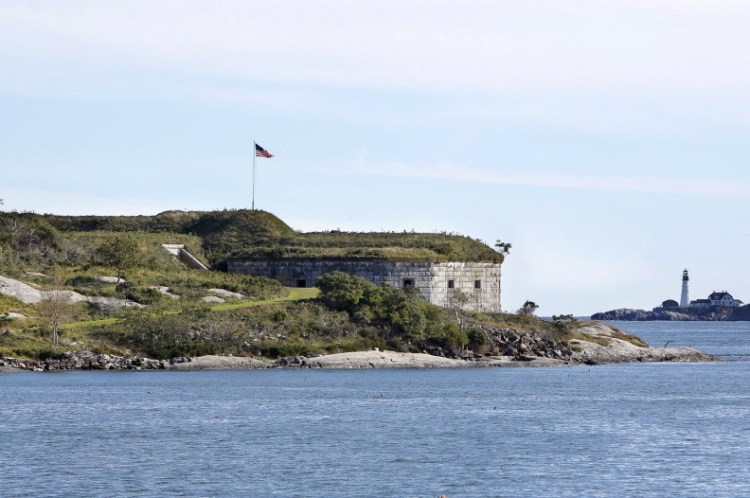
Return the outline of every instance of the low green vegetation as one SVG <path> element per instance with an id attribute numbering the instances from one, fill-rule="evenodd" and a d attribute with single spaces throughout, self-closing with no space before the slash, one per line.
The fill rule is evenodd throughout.
<path id="1" fill-rule="evenodd" d="M 285 289 L 279 294 L 218 304 L 209 304 L 196 299 L 167 300 L 143 309 L 123 308 L 94 312 L 86 302 L 71 306 L 70 322 L 60 327 L 58 345 L 54 346 L 47 321 L 39 314 L 34 314 L 35 307 L 22 305 L 10 298 L 2 299 L 3 307 L 27 311 L 29 319 L 8 321 L 0 326 L 0 355 L 36 358 L 46 358 L 67 350 L 89 349 L 95 352 L 161 358 L 207 354 L 227 354 L 274 358 L 299 355 L 303 356 L 377 348 L 411 352 L 439 350 L 454 355 L 468 349 L 481 352 L 487 343 L 486 326 L 521 332 L 532 331 L 550 335 L 555 333 L 554 325 L 529 315 L 472 313 L 437 307 L 419 300 L 414 294 L 386 286 L 377 286 L 361 278 L 335 272 L 320 278 L 320 289 Z M 113 291 L 111 284 L 97 289 Z"/>
<path id="2" fill-rule="evenodd" d="M 568 334 L 567 339 L 570 340 L 577 340 L 594 343 L 603 346 L 607 346 L 611 344 L 611 339 L 607 337 L 600 336 L 596 336 L 575 331 Z"/>
<path id="3" fill-rule="evenodd" d="M 341 273 L 325 274 L 314 289 L 284 289 L 277 281 L 217 271 L 188 270 L 163 248 L 162 244 L 182 244 L 199 259 L 220 269 L 230 256 L 385 258 L 412 260 L 457 260 L 502 261 L 503 254 L 478 241 L 450 234 L 320 232 L 305 234 L 294 231 L 274 216 L 260 211 L 223 211 L 207 213 L 171 211 L 154 216 L 112 217 L 72 217 L 0 212 L 0 275 L 20 280 L 41 291 L 73 291 L 100 301 L 70 304 L 61 292 L 49 293 L 45 302 L 30 306 L 0 294 L 0 316 L 11 312 L 16 317 L 0 317 L 0 356 L 47 358 L 63 351 L 88 349 L 95 352 L 163 358 L 207 354 L 250 355 L 271 358 L 294 355 L 310 355 L 378 348 L 412 352 L 439 351 L 454 356 L 468 350 L 483 351 L 489 342 L 486 330 L 497 329 L 536 332 L 551 337 L 560 335 L 557 325 L 537 319 L 529 305 L 523 314 L 489 314 L 460 311 L 460 306 L 442 308 L 420 301 L 415 294 Z M 204 302 L 215 288 L 241 294 L 242 298 L 224 298 L 224 302 Z M 140 306 L 121 306 L 126 302 Z"/>
<path id="4" fill-rule="evenodd" d="M 237 210 L 206 212 L 169 211 L 153 216 L 63 216 L 0 212 L 0 246 L 5 246 L 6 251 L 0 254 L 0 261 L 16 259 L 24 252 L 27 263 L 41 263 L 88 260 L 95 244 L 87 243 L 87 239 L 99 237 L 112 238 L 114 234 L 132 234 L 139 244 L 183 243 L 196 256 L 218 269 L 223 269 L 228 259 L 233 257 L 284 258 L 375 258 L 405 261 L 479 261 L 502 262 L 507 247 L 497 251 L 481 241 L 455 234 L 443 233 L 385 232 L 360 233 L 333 231 L 304 233 L 295 231 L 272 214 L 262 211 Z"/>
<path id="5" fill-rule="evenodd" d="M 300 300 L 259 303 L 255 306 L 196 307 L 183 309 L 179 314 L 157 316 L 140 314 L 111 326 L 99 328 L 90 334 L 97 339 L 110 341 L 120 350 L 159 358 L 200 354 L 217 354 L 250 355 L 269 358 L 300 355 L 304 356 L 378 348 L 408 352 L 423 352 L 437 349 L 455 355 L 467 349 L 482 351 L 488 341 L 486 327 L 524 332 L 532 331 L 551 337 L 558 333 L 553 323 L 528 315 L 472 313 L 437 307 L 419 300 L 415 295 L 396 288 L 375 285 L 359 277 L 334 272 L 319 279 L 320 296 L 300 296 Z"/>
<path id="6" fill-rule="evenodd" d="M 649 346 L 638 337 L 624 332 L 620 330 L 612 330 L 612 337 L 618 339 L 623 340 L 632 344 L 636 346 L 645 348 Z"/>

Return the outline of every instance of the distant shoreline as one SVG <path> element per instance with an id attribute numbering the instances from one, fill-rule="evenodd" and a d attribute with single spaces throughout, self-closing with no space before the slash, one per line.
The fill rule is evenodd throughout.
<path id="1" fill-rule="evenodd" d="M 750 313 L 746 306 L 737 308 L 723 307 L 718 307 L 686 308 L 681 308 L 677 311 L 662 309 L 655 309 L 651 311 L 639 309 L 621 308 L 592 314 L 590 319 L 601 321 L 750 321 Z"/>

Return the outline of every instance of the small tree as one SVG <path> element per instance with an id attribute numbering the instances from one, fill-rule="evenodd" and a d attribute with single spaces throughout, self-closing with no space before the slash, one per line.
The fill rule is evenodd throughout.
<path id="1" fill-rule="evenodd" d="M 495 246 L 500 253 L 506 255 L 510 253 L 510 249 L 512 248 L 512 244 L 510 243 L 500 241 L 502 240 L 497 240 L 495 244 Z"/>
<path id="2" fill-rule="evenodd" d="M 104 265 L 115 269 L 119 283 L 124 276 L 124 271 L 129 268 L 135 266 L 139 252 L 137 242 L 130 236 L 110 238 L 99 246 L 97 250 L 97 254 Z"/>
<path id="3" fill-rule="evenodd" d="M 54 278 L 54 290 L 46 294 L 46 297 L 39 303 L 38 308 L 40 317 L 51 332 L 51 337 L 54 347 L 59 347 L 59 340 L 60 326 L 65 322 L 70 320 L 72 316 L 72 309 L 70 297 L 70 293 L 62 289 L 64 283 L 64 279 L 61 273 L 55 271 Z"/>
<path id="4" fill-rule="evenodd" d="M 526 301 L 518 311 L 519 314 L 527 316 L 533 316 L 536 311 L 539 307 L 535 302 L 531 301 Z"/>
<path id="5" fill-rule="evenodd" d="M 446 303 L 449 308 L 454 309 L 460 309 L 464 306 L 470 301 L 470 295 L 460 289 L 455 288 L 453 289 L 448 289 L 448 294 Z"/>
<path id="6" fill-rule="evenodd" d="M 470 299 L 470 295 L 460 289 L 453 288 L 455 289 L 448 289 L 448 294 L 446 302 L 447 307 L 453 311 L 455 316 L 456 322 L 460 330 L 464 331 L 464 322 L 461 318 L 460 312 Z"/>

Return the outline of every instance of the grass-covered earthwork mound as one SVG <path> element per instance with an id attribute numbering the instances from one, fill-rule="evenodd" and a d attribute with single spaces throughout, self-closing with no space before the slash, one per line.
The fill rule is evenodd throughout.
<path id="1" fill-rule="evenodd" d="M 0 227 L 10 227 L 16 232 L 8 231 L 0 234 L 0 244 L 35 246 L 37 250 L 37 261 L 42 262 L 47 255 L 50 260 L 57 260 L 55 253 L 72 252 L 74 257 L 82 249 L 78 246 L 87 239 L 84 234 L 133 234 L 140 242 L 169 243 L 182 243 L 197 256 L 217 268 L 223 268 L 227 259 L 240 257 L 259 258 L 370 258 L 403 261 L 480 261 L 501 263 L 504 256 L 483 242 L 466 236 L 444 233 L 384 232 L 343 232 L 338 230 L 304 233 L 294 230 L 273 214 L 262 211 L 240 210 L 225 210 L 208 212 L 168 211 L 152 216 L 75 216 L 41 215 L 30 213 L 0 213 Z"/>

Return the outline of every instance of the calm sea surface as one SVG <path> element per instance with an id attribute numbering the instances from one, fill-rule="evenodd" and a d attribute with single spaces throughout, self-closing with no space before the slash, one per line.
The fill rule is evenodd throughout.
<path id="1" fill-rule="evenodd" d="M 625 323 L 618 324 L 655 345 L 689 345 L 733 360 L 722 363 L 692 364 L 643 364 L 531 369 L 397 370 L 340 371 L 94 372 L 0 374 L 0 496 L 213 496 L 388 497 L 549 496 L 730 497 L 750 495 L 750 323 Z"/>

